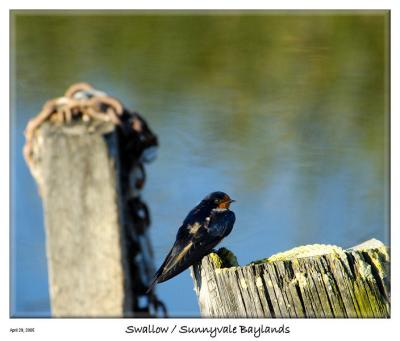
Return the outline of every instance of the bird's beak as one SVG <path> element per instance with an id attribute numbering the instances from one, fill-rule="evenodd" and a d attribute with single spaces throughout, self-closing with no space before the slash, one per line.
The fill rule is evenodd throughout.
<path id="1" fill-rule="evenodd" d="M 230 199 L 229 202 L 230 203 L 236 202 L 236 200 Z"/>

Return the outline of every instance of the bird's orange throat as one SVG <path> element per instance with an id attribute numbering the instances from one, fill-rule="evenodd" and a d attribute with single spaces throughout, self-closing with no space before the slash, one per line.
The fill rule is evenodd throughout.
<path id="1" fill-rule="evenodd" d="M 218 208 L 223 209 L 228 209 L 231 203 L 228 201 L 224 202 L 223 202 L 218 205 Z"/>

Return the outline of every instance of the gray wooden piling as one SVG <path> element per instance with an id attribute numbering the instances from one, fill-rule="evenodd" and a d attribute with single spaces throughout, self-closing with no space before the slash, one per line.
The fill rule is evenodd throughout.
<path id="1" fill-rule="evenodd" d="M 293 249 L 243 267 L 239 267 L 233 254 L 226 249 L 222 249 L 203 258 L 201 262 L 192 267 L 192 275 L 202 317 L 231 317 L 308 318 L 346 318 L 367 317 L 386 318 L 390 317 L 389 249 L 380 242 L 374 239 L 346 250 L 331 245 L 310 245 Z"/>
<path id="2" fill-rule="evenodd" d="M 157 145 L 157 140 L 141 117 L 127 110 L 117 100 L 83 82 L 69 88 L 64 96 L 47 102 L 40 114 L 29 122 L 26 132 L 27 141 L 24 151 L 25 158 L 36 181 L 43 201 L 51 307 L 52 315 L 60 317 L 150 316 L 152 300 L 144 294 L 154 270 L 151 246 L 147 233 L 149 221 L 147 209 L 139 196 L 144 180 L 143 162 L 146 150 Z"/>

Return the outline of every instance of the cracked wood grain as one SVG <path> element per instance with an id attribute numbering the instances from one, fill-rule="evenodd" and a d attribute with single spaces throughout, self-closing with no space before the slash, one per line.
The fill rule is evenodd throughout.
<path id="1" fill-rule="evenodd" d="M 191 268 L 195 291 L 198 297 L 201 315 L 205 317 L 244 317 L 321 318 L 390 318 L 390 268 L 388 248 L 376 240 L 371 240 L 347 250 L 329 246 L 319 245 L 312 249 L 312 255 L 302 256 L 297 247 L 293 256 L 282 254 L 265 261 L 253 263 L 243 267 L 235 266 L 221 268 L 221 264 L 228 263 L 223 259 L 215 261 L 222 253 L 218 251 L 203 258 L 201 262 Z"/>

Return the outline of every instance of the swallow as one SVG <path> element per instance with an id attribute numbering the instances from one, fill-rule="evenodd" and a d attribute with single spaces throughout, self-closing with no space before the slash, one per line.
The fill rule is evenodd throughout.
<path id="1" fill-rule="evenodd" d="M 151 291 L 156 284 L 166 281 L 174 277 L 201 260 L 204 256 L 210 253 L 215 246 L 221 242 L 223 238 L 231 233 L 235 220 L 235 213 L 228 209 L 233 201 L 226 193 L 217 191 L 209 194 L 195 207 L 189 213 L 184 220 L 176 235 L 176 241 L 150 283 L 147 293 Z"/>

